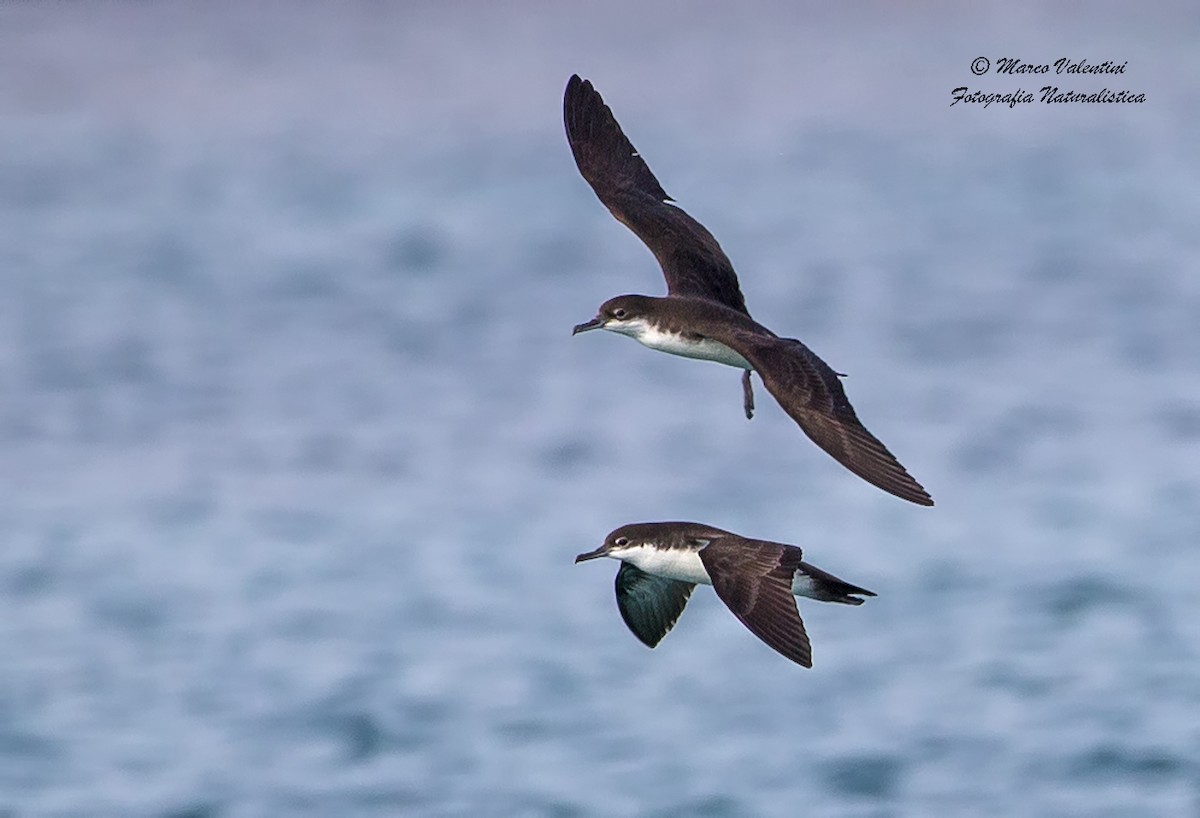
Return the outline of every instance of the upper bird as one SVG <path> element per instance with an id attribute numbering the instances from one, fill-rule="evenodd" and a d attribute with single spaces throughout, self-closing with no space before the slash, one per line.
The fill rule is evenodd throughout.
<path id="1" fill-rule="evenodd" d="M 933 506 L 932 498 L 881 442 L 862 425 L 846 396 L 838 374 L 799 340 L 779 336 L 750 318 L 733 266 L 710 232 L 674 203 L 624 133 L 593 84 L 573 74 L 564 94 L 564 120 L 567 137 L 579 170 L 606 208 L 646 244 L 662 267 L 668 290 L 667 296 L 621 295 L 602 303 L 595 318 L 574 327 L 573 334 L 597 328 L 628 335 L 648 347 L 681 356 L 714 361 L 743 369 L 744 408 L 748 419 L 754 411 L 749 372 L 758 372 L 766 387 L 810 439 L 854 473 L 887 492 L 919 505 Z"/>

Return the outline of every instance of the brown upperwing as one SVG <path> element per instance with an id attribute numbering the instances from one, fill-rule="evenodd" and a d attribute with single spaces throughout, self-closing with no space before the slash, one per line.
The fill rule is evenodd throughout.
<path id="1" fill-rule="evenodd" d="M 805 667 L 812 667 L 811 645 L 792 593 L 792 579 L 802 557 L 801 549 L 767 541 L 738 539 L 715 539 L 698 552 L 718 596 L 747 628 L 768 645 L 789 659 Z"/>
<path id="2" fill-rule="evenodd" d="M 590 82 L 572 75 L 564 93 L 564 120 L 567 137 L 580 172 L 602 202 L 617 219 L 631 229 L 650 249 L 660 264 L 671 295 L 687 295 L 710 299 L 748 315 L 733 266 L 716 240 L 701 224 L 675 205 L 621 129 L 610 109 Z"/>

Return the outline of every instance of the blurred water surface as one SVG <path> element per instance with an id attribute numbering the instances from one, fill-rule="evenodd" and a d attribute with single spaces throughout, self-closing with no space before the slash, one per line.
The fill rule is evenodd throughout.
<path id="1" fill-rule="evenodd" d="M 578 7 L 406 4 L 0 6 L 0 584 L 0 812 L 15 815 L 1186 815 L 1200 810 L 1200 370 L 1200 173 L 1195 8 L 1171 3 L 1127 14 L 1101 3 L 1080 16 L 1031 4 L 979 9 L 700 4 Z M 568 336 L 609 295 L 662 290 L 655 262 L 579 180 L 560 130 L 561 88 L 572 71 L 593 78 L 667 189 L 723 241 L 758 319 L 809 344 L 841 372 L 860 415 L 935 495 L 936 509 L 913 508 L 855 479 L 814 448 L 760 388 L 760 415 L 747 424 L 734 371 L 655 354 L 613 335 Z M 703 588 L 665 643 L 650 653 L 623 628 L 611 596 L 615 564 L 571 564 L 621 522 L 686 518 L 803 546 L 812 562 L 880 593 L 859 609 L 803 603 L 817 666 L 804 672 L 760 644 Z M 951 87 L 1011 90 L 1024 79 L 969 74 L 975 56 L 1129 61 L 1126 76 L 1071 81 L 1146 92 L 1140 106 L 949 107 Z"/>

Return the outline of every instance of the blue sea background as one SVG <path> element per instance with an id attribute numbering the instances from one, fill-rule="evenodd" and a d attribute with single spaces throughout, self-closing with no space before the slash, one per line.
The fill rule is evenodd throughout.
<path id="1" fill-rule="evenodd" d="M 0 816 L 533 815 L 1200 816 L 1200 67 L 1195 4 L 792 4 L 788 3 L 414 4 L 0 4 Z M 938 500 L 933 510 L 908 505 L 858 480 L 814 447 L 759 386 L 759 416 L 746 422 L 735 370 L 653 353 L 617 335 L 569 336 L 610 295 L 664 290 L 655 260 L 599 203 L 577 173 L 561 130 L 561 92 L 571 72 L 593 79 L 667 190 L 723 242 L 756 318 L 807 343 L 840 372 L 860 416 Z M 816 665 L 805 671 L 766 648 L 702 587 L 668 639 L 649 652 L 626 631 L 613 603 L 614 562 L 572 563 L 624 522 L 685 518 L 804 547 L 808 560 L 880 595 L 858 609 L 801 600 Z M 950 105 L 952 88 L 1037 91 L 1043 85 L 1145 92 L 1143 105 Z M 1121 76 L 973 76 L 975 57 L 1128 62 Z"/>

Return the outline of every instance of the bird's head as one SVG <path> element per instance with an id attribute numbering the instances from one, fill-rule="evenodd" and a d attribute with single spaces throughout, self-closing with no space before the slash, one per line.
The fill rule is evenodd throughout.
<path id="1" fill-rule="evenodd" d="M 621 295 L 608 300 L 601 305 L 595 317 L 591 320 L 575 326 L 572 335 L 595 329 L 603 329 L 624 334 L 635 335 L 644 327 L 656 300 L 650 297 L 641 295 Z"/>
<path id="2" fill-rule="evenodd" d="M 645 542 L 645 536 L 637 530 L 645 525 L 631 524 L 619 528 L 609 533 L 600 547 L 593 551 L 580 554 L 575 559 L 576 563 L 603 557 L 621 560 L 642 546 Z"/>

